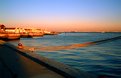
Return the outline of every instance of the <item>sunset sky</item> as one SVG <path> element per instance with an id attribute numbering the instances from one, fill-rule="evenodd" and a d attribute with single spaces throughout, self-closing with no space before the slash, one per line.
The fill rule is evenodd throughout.
<path id="1" fill-rule="evenodd" d="M 0 24 L 3 24 L 8 27 L 17 27 L 36 28 L 40 28 L 48 30 L 57 31 L 80 31 L 84 32 L 91 31 L 120 31 L 121 33 L 121 0 L 0 0 Z"/>

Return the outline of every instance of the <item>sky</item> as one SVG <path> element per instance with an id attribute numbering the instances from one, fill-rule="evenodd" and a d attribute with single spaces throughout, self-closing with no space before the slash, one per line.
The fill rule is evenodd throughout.
<path id="1" fill-rule="evenodd" d="M 59 31 L 73 31 L 88 32 L 107 31 L 120 31 L 121 33 L 121 0 L 0 0 L 0 24 L 3 24 L 7 27 L 13 27 L 32 28 L 41 28 L 46 30 Z"/>

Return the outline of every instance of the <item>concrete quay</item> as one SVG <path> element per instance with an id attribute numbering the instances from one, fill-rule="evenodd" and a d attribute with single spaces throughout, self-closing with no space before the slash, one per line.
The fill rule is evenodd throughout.
<path id="1" fill-rule="evenodd" d="M 1 40 L 0 41 L 0 78 L 96 78 L 96 76 L 94 76 L 86 72 L 80 71 L 70 67 L 71 66 L 68 66 L 59 62 L 57 62 L 53 60 L 47 58 L 36 54 L 32 52 L 27 50 L 19 49 L 17 47 L 7 43 Z"/>

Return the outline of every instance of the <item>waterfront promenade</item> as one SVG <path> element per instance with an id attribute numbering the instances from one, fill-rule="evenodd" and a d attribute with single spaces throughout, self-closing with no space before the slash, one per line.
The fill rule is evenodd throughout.
<path id="1" fill-rule="evenodd" d="M 19 49 L 18 49 L 14 46 L 3 41 L 0 41 L 0 78 L 93 78 L 91 77 L 96 78 L 91 75 L 84 72 L 80 72 L 70 67 L 65 65 L 48 59 L 37 55 L 34 53 L 29 52 L 31 51 L 27 51 Z"/>
<path id="2" fill-rule="evenodd" d="M 5 46 L 0 46 L 0 78 L 64 78 L 64 77 L 50 70 L 49 70 L 45 67 L 33 61 L 26 57 L 19 54 L 12 49 Z M 2 41 L 1 43 L 3 43 Z"/>

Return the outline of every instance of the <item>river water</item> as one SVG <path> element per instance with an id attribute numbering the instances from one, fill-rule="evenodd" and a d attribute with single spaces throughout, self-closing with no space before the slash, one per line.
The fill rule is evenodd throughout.
<path id="1" fill-rule="evenodd" d="M 104 42 L 100 44 L 93 45 L 81 47 L 82 46 L 77 46 L 79 45 L 86 42 L 90 42 L 99 40 L 103 39 L 110 38 L 118 36 L 121 36 L 121 33 L 62 33 L 58 35 L 48 35 L 43 37 L 37 38 L 21 38 L 20 41 L 11 41 L 9 42 L 17 46 L 18 42 L 24 43 L 22 44 L 29 47 L 34 47 L 35 49 L 35 53 L 38 53 L 36 54 L 41 55 L 50 58 L 68 65 L 74 68 L 81 70 L 97 75 L 102 75 L 107 77 L 108 78 L 121 78 L 121 39 L 109 41 L 108 42 Z"/>

